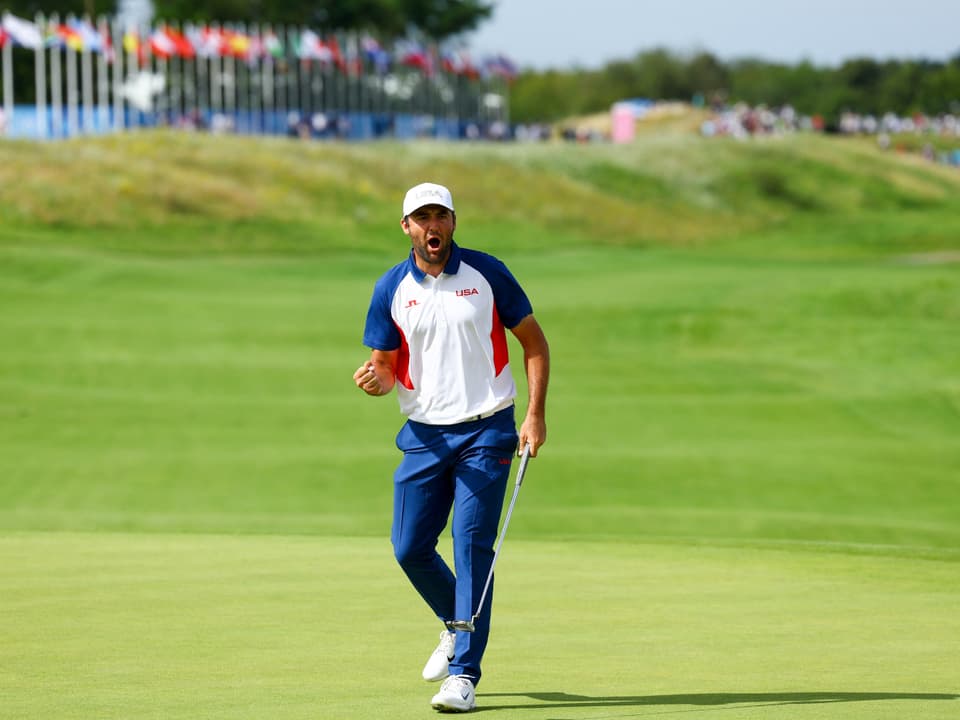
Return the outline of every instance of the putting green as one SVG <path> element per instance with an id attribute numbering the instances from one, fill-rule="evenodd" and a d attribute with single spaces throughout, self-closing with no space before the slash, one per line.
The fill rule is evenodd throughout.
<path id="1" fill-rule="evenodd" d="M 517 541 L 506 543 L 499 571 L 495 623 L 477 703 L 498 718 L 624 718 L 692 712 L 698 718 L 953 719 L 960 711 L 955 661 L 960 653 L 960 581 L 954 561 L 844 552 L 811 547 L 758 547 Z M 257 536 L 8 533 L 0 537 L 0 682 L 5 719 L 132 718 L 419 718 L 430 716 L 429 699 L 436 686 L 421 682 L 418 673 L 440 630 L 394 564 L 387 539 Z"/>

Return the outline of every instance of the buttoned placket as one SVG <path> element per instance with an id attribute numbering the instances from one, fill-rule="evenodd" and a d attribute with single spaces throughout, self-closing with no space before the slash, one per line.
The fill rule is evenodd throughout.
<path id="1" fill-rule="evenodd" d="M 444 327 L 448 327 L 448 322 L 441 287 L 445 274 L 441 273 L 440 275 L 435 277 L 429 274 L 424 275 L 428 285 L 428 289 L 430 297 L 430 304 L 434 318 L 439 326 Z"/>

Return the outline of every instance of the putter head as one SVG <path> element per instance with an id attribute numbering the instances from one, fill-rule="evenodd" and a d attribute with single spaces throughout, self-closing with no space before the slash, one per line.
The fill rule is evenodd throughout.
<path id="1" fill-rule="evenodd" d="M 454 620 L 447 623 L 450 628 L 456 631 L 463 631 L 471 633 L 475 631 L 475 625 L 473 620 Z"/>

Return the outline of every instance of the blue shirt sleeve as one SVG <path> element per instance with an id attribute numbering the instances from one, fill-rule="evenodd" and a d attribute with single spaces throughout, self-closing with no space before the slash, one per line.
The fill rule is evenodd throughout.
<path id="1" fill-rule="evenodd" d="M 398 287 L 406 272 L 406 263 L 401 263 L 390 270 L 381 277 L 375 285 L 368 310 L 363 337 L 363 345 L 375 350 L 390 351 L 400 348 L 401 342 L 401 335 L 392 317 L 391 310 L 392 301 Z"/>

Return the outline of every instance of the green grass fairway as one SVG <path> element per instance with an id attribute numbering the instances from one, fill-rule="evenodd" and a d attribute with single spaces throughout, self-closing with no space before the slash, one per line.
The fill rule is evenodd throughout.
<path id="1" fill-rule="evenodd" d="M 553 352 L 547 445 L 530 467 L 500 560 L 493 634 L 478 699 L 484 718 L 574 720 L 675 716 L 724 720 L 956 720 L 960 706 L 960 174 L 854 140 L 800 136 L 744 144 L 677 135 L 643 137 L 630 147 L 328 144 L 147 133 L 58 144 L 0 144 L 0 720 L 359 720 L 433 717 L 420 671 L 441 630 L 394 563 L 388 534 L 399 414 L 395 397 L 362 397 L 350 377 L 369 352 L 361 346 L 362 325 L 374 279 L 407 252 L 396 218 L 405 187 L 424 178 L 450 183 L 458 200 L 458 241 L 500 254 L 528 290 Z"/>
<path id="2" fill-rule="evenodd" d="M 550 339 L 554 358 L 548 445 L 528 494 L 534 508 L 514 530 L 519 537 L 748 539 L 862 543 L 900 548 L 955 549 L 960 547 L 960 274 L 954 265 L 914 266 L 886 258 L 837 261 L 747 260 L 680 252 L 594 249 L 545 255 L 516 253 L 509 261 L 527 286 Z M 165 259 L 25 247 L 22 243 L 1 247 L 0 332 L 8 341 L 0 354 L 0 463 L 0 527 L 50 529 L 305 533 L 385 536 L 387 530 L 399 413 L 394 396 L 375 400 L 359 396 L 350 375 L 367 354 L 360 344 L 361 326 L 373 280 L 386 258 Z"/>
<path id="3" fill-rule="evenodd" d="M 955 660 L 960 650 L 960 580 L 953 562 L 772 549 L 720 548 L 578 542 L 513 541 L 504 546 L 497 612 L 479 705 L 496 718 L 625 718 L 683 714 L 698 718 L 851 719 L 953 719 L 960 709 Z M 418 679 L 439 627 L 415 601 L 382 539 L 27 533 L 0 538 L 1 673 L 4 719 L 281 718 L 420 718 L 432 716 L 428 701 L 436 687 Z"/>

